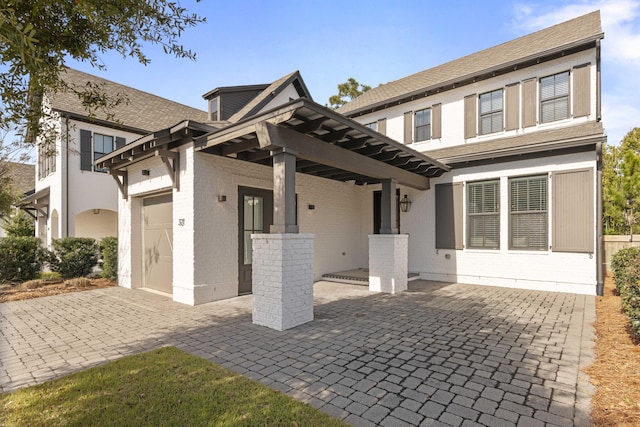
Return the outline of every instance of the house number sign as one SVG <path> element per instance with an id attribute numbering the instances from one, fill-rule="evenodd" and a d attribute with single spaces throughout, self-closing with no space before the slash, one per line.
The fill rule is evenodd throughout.
<path id="1" fill-rule="evenodd" d="M 179 220 L 178 218 L 178 225 L 180 226 L 184 226 L 185 224 L 185 220 L 184 218 L 180 218 Z"/>

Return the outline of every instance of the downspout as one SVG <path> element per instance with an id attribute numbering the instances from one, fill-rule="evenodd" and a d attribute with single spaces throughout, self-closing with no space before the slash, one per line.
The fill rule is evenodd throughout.
<path id="1" fill-rule="evenodd" d="M 601 41 L 599 38 L 596 42 L 596 86 L 597 84 L 596 91 L 596 121 L 600 122 L 602 120 L 601 109 Z"/>
<path id="2" fill-rule="evenodd" d="M 596 208 L 597 212 L 596 217 L 596 223 L 597 227 L 596 236 L 596 262 L 597 266 L 596 269 L 597 281 L 596 294 L 599 296 L 603 296 L 604 292 L 604 260 L 603 256 L 604 252 L 603 241 L 603 216 L 602 193 L 602 155 L 603 143 L 600 142 L 596 144 L 596 201 L 597 199 Z"/>
<path id="3" fill-rule="evenodd" d="M 63 235 L 65 238 L 69 236 L 69 195 L 69 190 L 68 186 L 69 180 L 69 134 L 69 118 L 68 114 L 65 114 L 65 163 L 64 167 L 65 171 L 65 181 L 63 186 L 65 198 L 65 212 L 64 219 L 65 223 Z"/>

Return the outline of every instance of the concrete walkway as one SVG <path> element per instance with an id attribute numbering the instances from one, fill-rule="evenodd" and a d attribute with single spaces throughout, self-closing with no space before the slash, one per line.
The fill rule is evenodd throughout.
<path id="1" fill-rule="evenodd" d="M 189 308 L 164 297 L 139 290 L 112 288 L 0 304 L 0 391 L 13 390 L 131 354 L 171 345 L 214 361 L 294 397 L 354 425 L 476 425 L 497 426 L 590 425 L 589 408 L 591 388 L 580 370 L 592 362 L 594 297 L 491 287 L 411 281 L 410 291 L 397 295 L 375 294 L 360 286 L 320 282 L 315 285 L 315 321 L 281 333 L 251 324 L 251 295 Z"/>

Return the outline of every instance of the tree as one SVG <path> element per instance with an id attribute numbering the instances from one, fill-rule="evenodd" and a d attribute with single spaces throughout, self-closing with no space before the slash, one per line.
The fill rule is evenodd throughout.
<path id="1" fill-rule="evenodd" d="M 331 108 L 336 109 L 340 107 L 371 89 L 371 86 L 361 84 L 356 80 L 354 78 L 350 77 L 347 81 L 338 85 L 338 94 L 334 95 L 329 98 L 329 104 Z"/>
<path id="2" fill-rule="evenodd" d="M 19 211 L 15 212 L 8 218 L 3 218 L 3 228 L 5 229 L 7 236 L 14 237 L 27 237 L 35 235 L 35 228 L 34 219 L 20 209 Z"/>
<path id="3" fill-rule="evenodd" d="M 0 217 L 9 215 L 11 212 L 13 203 L 15 202 L 16 198 L 15 192 L 13 190 L 13 185 L 9 170 L 9 165 L 0 154 Z"/>
<path id="4" fill-rule="evenodd" d="M 42 131 L 41 126 L 44 113 L 42 104 L 45 91 L 69 91 L 80 98 L 88 110 L 107 112 L 114 104 L 126 101 L 121 96 L 106 93 L 98 86 L 90 84 L 80 88 L 68 86 L 61 77 L 67 57 L 87 63 L 99 69 L 106 69 L 99 55 L 113 50 L 124 57 L 131 57 L 145 65 L 151 61 L 143 51 L 145 44 L 161 45 L 165 53 L 181 58 L 195 59 L 195 53 L 185 48 L 177 41 L 184 30 L 206 20 L 202 17 L 191 13 L 172 0 L 86 0 L 64 1 L 36 0 L 5 0 L 0 7 L 0 55 L 2 62 L 0 78 L 0 127 L 4 129 L 14 126 L 19 127 L 27 143 L 33 143 Z"/>
<path id="5" fill-rule="evenodd" d="M 640 173 L 640 128 L 635 128 L 624 137 L 619 147 L 606 145 L 604 153 L 603 178 L 603 195 L 605 230 L 606 234 L 631 234 L 640 232 Z"/>

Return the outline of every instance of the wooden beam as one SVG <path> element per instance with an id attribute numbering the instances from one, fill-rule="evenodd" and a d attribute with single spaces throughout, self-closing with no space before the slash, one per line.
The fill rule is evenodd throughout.
<path id="1" fill-rule="evenodd" d="M 128 171 L 119 171 L 111 170 L 110 173 L 117 185 L 120 190 L 123 199 L 128 199 Z M 121 182 L 120 177 L 123 177 Z"/>
<path id="2" fill-rule="evenodd" d="M 362 155 L 318 140 L 309 136 L 301 134 L 296 131 L 264 122 L 255 123 L 256 131 L 261 149 L 266 150 L 276 150 L 280 148 L 289 148 L 295 150 L 299 159 L 300 158 L 331 166 L 358 174 L 380 179 L 396 179 L 398 184 L 421 190 L 430 189 L 429 178 L 415 174 Z"/>
<path id="3" fill-rule="evenodd" d="M 226 156 L 248 150 L 258 148 L 259 144 L 257 138 L 252 138 L 245 141 L 239 143 L 235 143 L 231 144 L 221 147 L 220 152 L 221 155 Z"/>
<path id="4" fill-rule="evenodd" d="M 161 157 L 162 161 L 166 168 L 169 176 L 171 179 L 173 184 L 173 188 L 178 188 L 178 169 L 179 153 L 166 150 L 155 150 L 155 156 Z"/>

